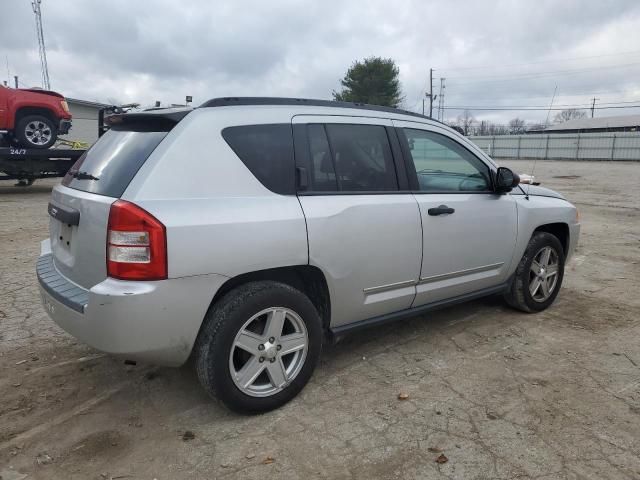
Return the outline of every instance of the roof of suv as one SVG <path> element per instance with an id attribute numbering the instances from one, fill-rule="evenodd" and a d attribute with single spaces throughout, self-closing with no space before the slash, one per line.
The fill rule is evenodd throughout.
<path id="1" fill-rule="evenodd" d="M 157 121 L 162 119 L 176 124 L 189 113 L 194 110 L 205 108 L 228 107 L 272 106 L 309 107 L 344 109 L 355 109 L 368 116 L 375 116 L 376 111 L 400 117 L 407 116 L 449 127 L 444 123 L 424 115 L 401 109 L 390 107 L 365 104 L 366 103 L 336 101 L 313 99 L 277 97 L 222 97 L 208 100 L 196 108 L 190 107 L 162 108 L 111 115 L 104 122 L 111 126 L 137 121 Z"/>
<path id="2" fill-rule="evenodd" d="M 280 97 L 222 97 L 208 100 L 197 108 L 221 107 L 234 106 L 295 106 L 300 107 L 311 106 L 337 108 L 357 109 L 374 112 L 383 112 L 391 114 L 416 117 L 445 125 L 437 120 L 424 115 L 409 111 L 392 107 L 372 105 L 356 102 L 349 102 L 313 99 Z"/>

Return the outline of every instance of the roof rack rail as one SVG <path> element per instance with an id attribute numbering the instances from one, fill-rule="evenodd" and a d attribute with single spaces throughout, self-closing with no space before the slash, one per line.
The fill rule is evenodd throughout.
<path id="1" fill-rule="evenodd" d="M 392 107 L 380 106 L 356 102 L 349 102 L 315 99 L 276 97 L 222 97 L 208 100 L 198 107 L 199 108 L 230 106 L 272 105 L 286 105 L 297 106 L 301 105 L 340 108 L 348 108 L 399 114 L 413 116 L 443 124 L 442 122 L 418 113 Z"/>

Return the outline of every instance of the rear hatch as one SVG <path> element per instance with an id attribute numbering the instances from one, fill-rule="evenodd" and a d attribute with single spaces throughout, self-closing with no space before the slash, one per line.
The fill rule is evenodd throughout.
<path id="1" fill-rule="evenodd" d="M 59 272 L 71 281 L 84 288 L 88 289 L 107 278 L 106 256 L 107 226 L 111 204 L 121 197 L 131 181 L 147 159 L 177 122 L 187 114 L 188 110 L 179 115 L 164 115 L 160 113 L 142 113 L 118 115 L 111 118 L 112 126 L 86 153 L 82 155 L 65 176 L 61 185 L 54 188 L 49 206 L 51 247 L 55 265 Z"/>

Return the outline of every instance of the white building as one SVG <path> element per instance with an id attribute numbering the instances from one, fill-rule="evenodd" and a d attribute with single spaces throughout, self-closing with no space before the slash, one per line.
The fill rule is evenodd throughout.
<path id="1" fill-rule="evenodd" d="M 590 118 L 586 117 L 569 120 L 565 122 L 552 125 L 537 131 L 529 131 L 529 133 L 587 133 L 610 132 L 640 132 L 640 115 L 636 114 L 634 115 L 628 115 Z"/>
<path id="2" fill-rule="evenodd" d="M 67 97 L 66 99 L 72 116 L 72 127 L 69 134 L 60 137 L 71 141 L 80 141 L 85 142 L 91 145 L 98 139 L 98 113 L 101 108 L 108 107 L 109 105 L 101 103 L 76 99 Z"/>

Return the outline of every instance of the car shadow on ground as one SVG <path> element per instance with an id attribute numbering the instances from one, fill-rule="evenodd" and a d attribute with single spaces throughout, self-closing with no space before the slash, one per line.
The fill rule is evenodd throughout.
<path id="1" fill-rule="evenodd" d="M 416 334 L 428 330 L 436 334 L 440 333 L 454 325 L 465 323 L 469 326 L 487 321 L 487 315 L 499 309 L 517 315 L 518 313 L 508 308 L 499 295 L 494 295 L 472 301 L 435 310 L 413 317 L 365 329 L 346 335 L 335 343 L 327 342 L 324 347 L 322 359 L 327 362 L 345 355 L 351 355 L 355 349 L 364 354 L 375 352 L 386 345 L 401 344 L 414 338 Z"/>
<path id="2" fill-rule="evenodd" d="M 16 180 L 0 180 L 0 195 L 24 195 L 25 193 L 34 194 L 46 194 L 50 193 L 52 189 L 52 185 L 48 184 L 42 184 L 36 183 L 30 186 L 15 186 Z"/>

